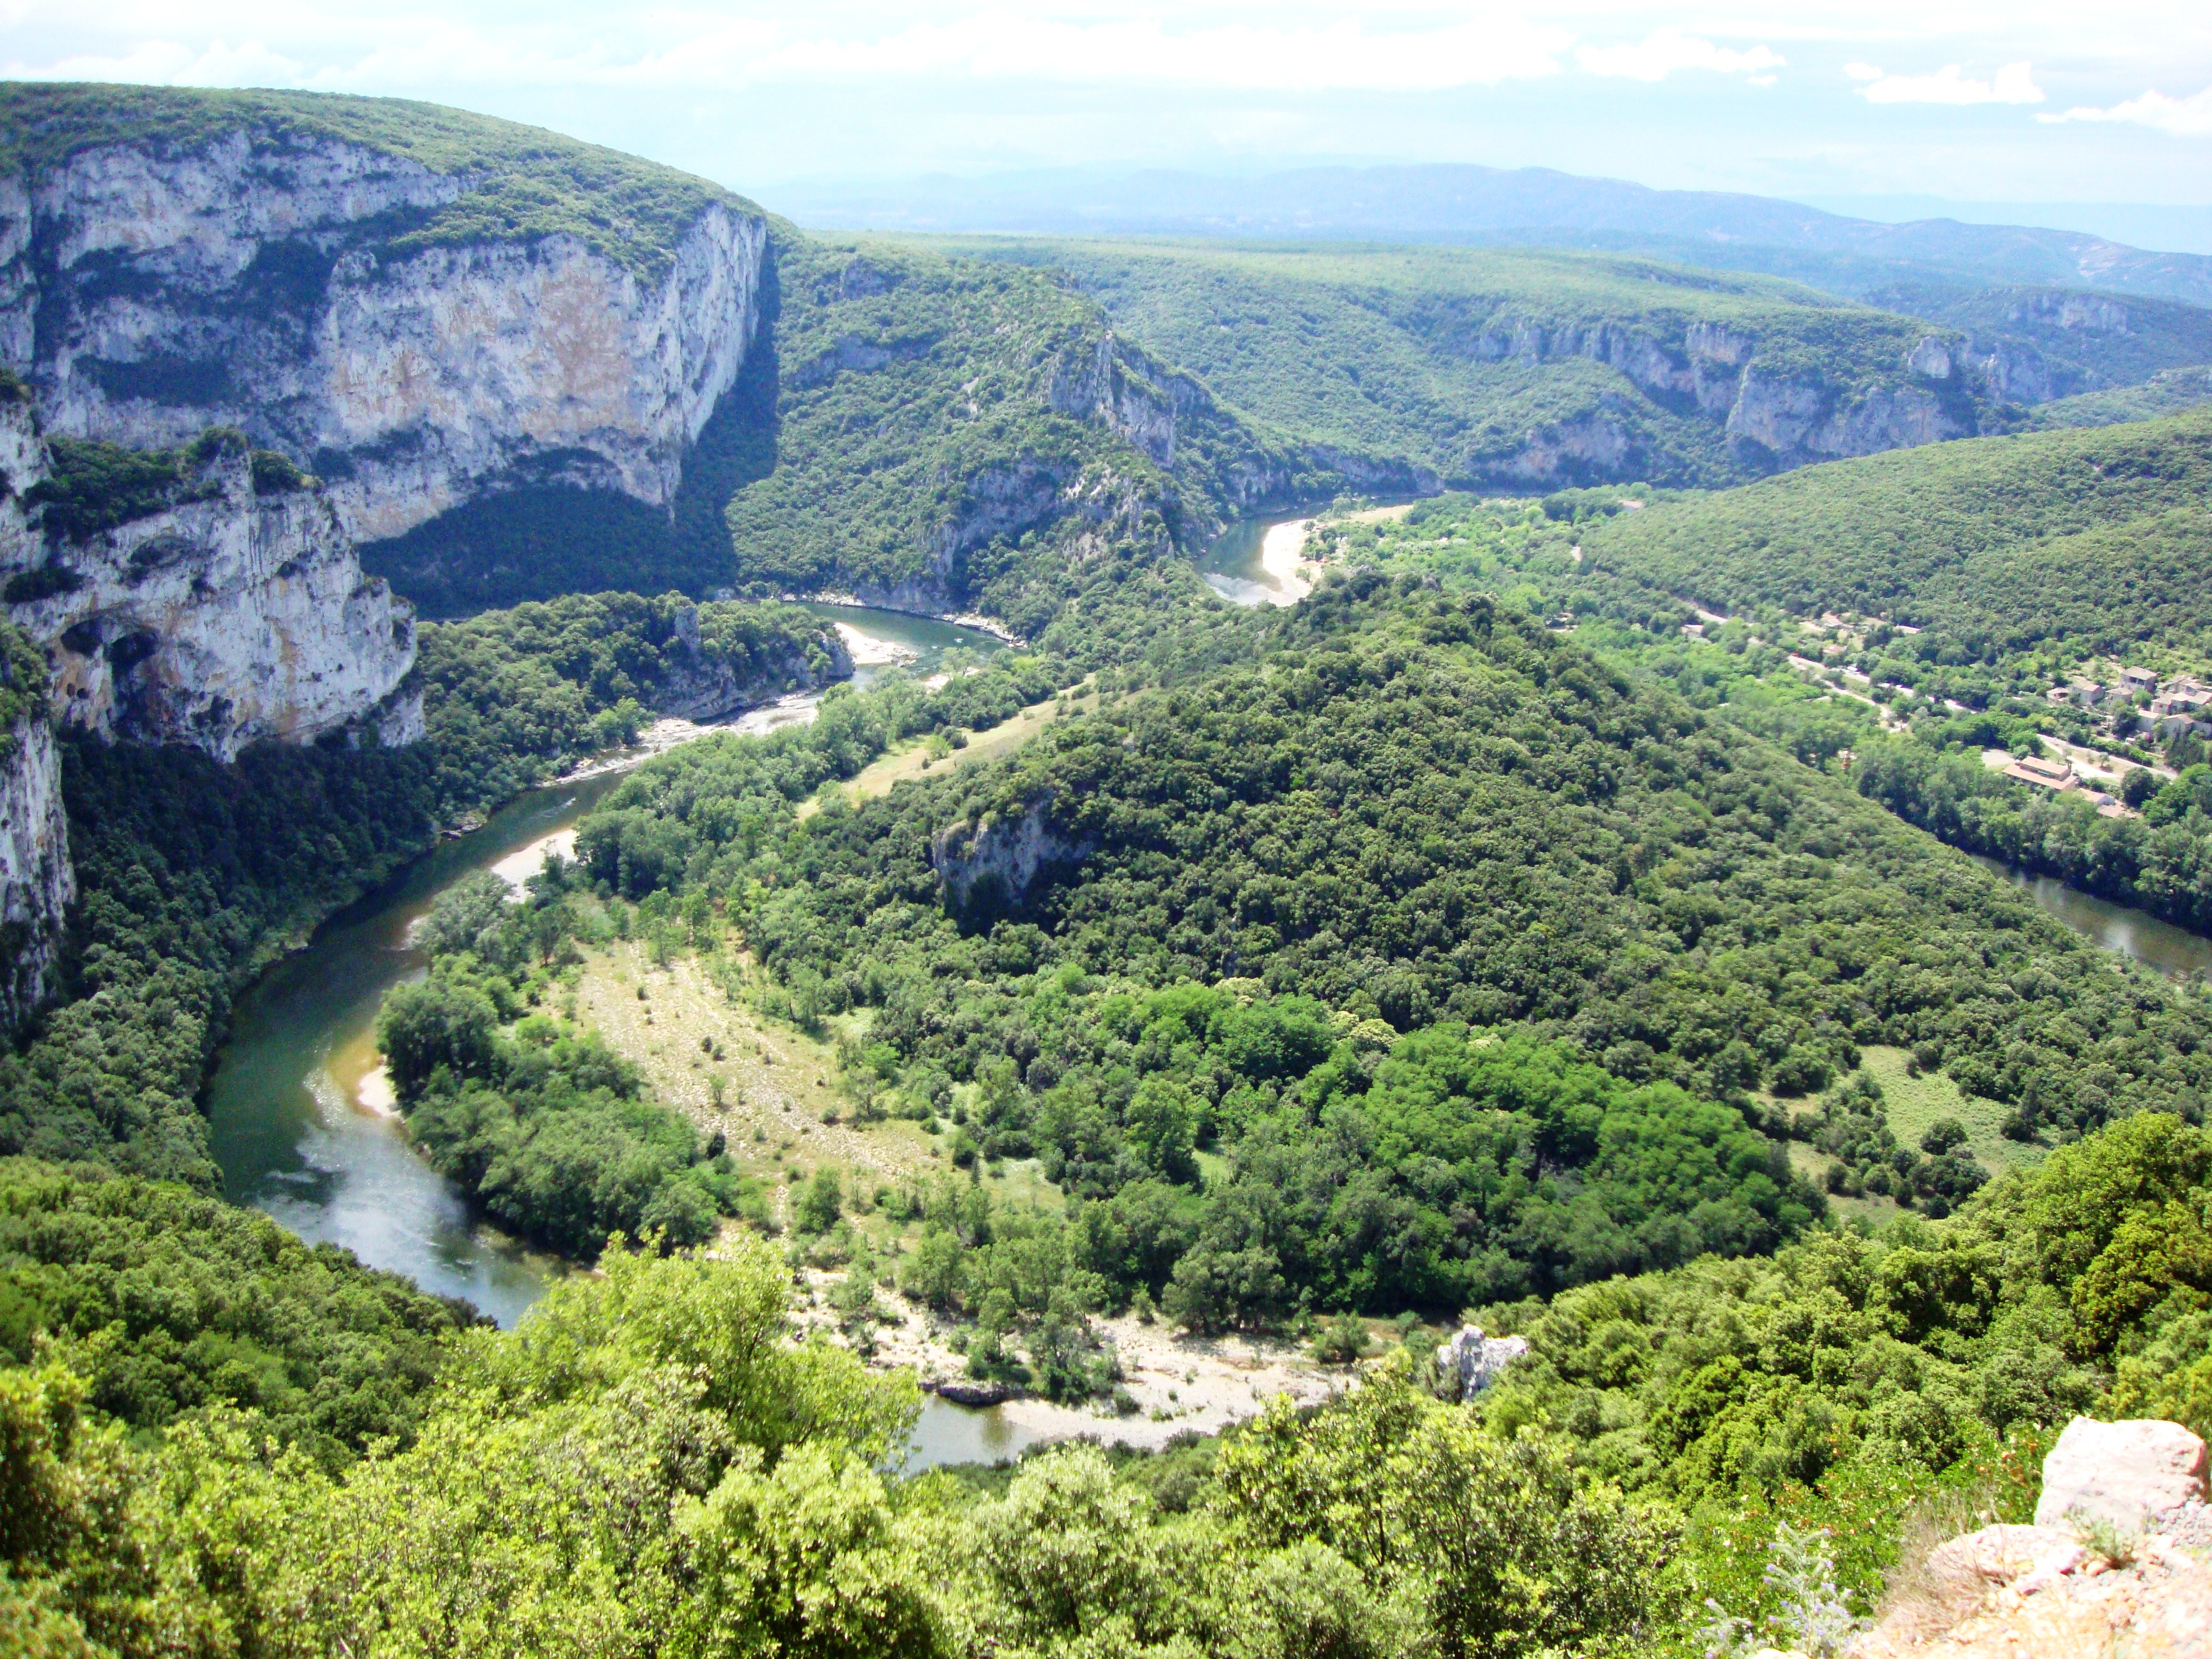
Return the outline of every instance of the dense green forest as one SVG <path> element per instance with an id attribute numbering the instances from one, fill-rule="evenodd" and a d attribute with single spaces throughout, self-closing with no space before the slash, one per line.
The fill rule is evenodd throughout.
<path id="1" fill-rule="evenodd" d="M 649 599 L 630 593 L 573 594 L 419 629 L 419 672 L 425 684 L 426 722 L 442 798 L 455 804 L 498 802 L 590 753 L 633 741 L 648 711 L 707 696 L 718 713 L 836 678 L 843 653 L 830 626 L 796 607 L 718 602 L 695 605 L 678 592 Z"/>
<path id="2" fill-rule="evenodd" d="M 2184 775 L 2169 780 L 2146 769 L 2157 756 L 2112 742 L 2075 705 L 2051 706 L 2039 693 L 2095 648 L 2123 649 L 2133 660 L 2196 663 L 2203 637 L 2193 584 L 2169 579 L 2199 538 L 2187 510 L 2008 548 L 1978 564 L 1977 622 L 2003 608 L 2008 630 L 1953 635 L 1940 621 L 1917 634 L 1871 628 L 1856 653 L 1861 695 L 1841 694 L 1806 679 L 1807 652 L 1848 659 L 1820 629 L 1808 633 L 1771 603 L 1688 641 L 1680 628 L 1694 613 L 1632 559 L 1574 559 L 1572 548 L 1632 544 L 1643 528 L 1619 509 L 1623 498 L 1654 501 L 1644 511 L 1734 525 L 1735 511 L 1759 523 L 1766 487 L 1668 502 L 1640 486 L 1559 494 L 1541 503 L 1486 503 L 1455 495 L 1419 504 L 1395 522 L 1324 520 L 1319 536 L 1334 557 L 1389 571 L 1414 570 L 1455 590 L 1502 592 L 1539 615 L 1573 617 L 1577 637 L 1613 663 L 1674 689 L 1698 708 L 1773 741 L 1950 844 L 2024 867 L 2201 931 L 2212 925 L 2212 801 L 2201 782 L 2204 744 L 2192 734 L 2173 738 L 2166 756 Z M 2121 750 L 2139 766 L 2129 799 L 2143 815 L 2111 817 L 2079 793 L 2058 795 L 2008 780 L 1985 764 L 1985 749 L 2033 750 L 2038 730 Z M 2138 563 L 2142 580 L 2105 586 L 2085 547 Z M 2045 506 L 2029 490 L 2007 498 L 2025 520 Z M 1925 533 L 1940 538 L 1956 521 L 1930 513 Z M 1940 473 L 1950 458 L 1926 451 L 1920 465 Z M 2069 613 L 2089 617 L 2079 635 L 2064 632 Z M 1998 569 L 2019 578 L 2011 589 L 1996 581 Z M 2164 570 L 2157 556 L 2179 545 Z"/>
<path id="3" fill-rule="evenodd" d="M 1195 1325 L 1263 1323 L 1302 1307 L 1430 1307 L 1513 1296 L 1717 1253 L 1762 1253 L 1809 1225 L 1823 1201 L 1790 1175 L 1781 1138 L 1812 1131 L 1784 1106 L 1841 1084 L 1869 1043 L 1908 1049 L 2008 1114 L 2022 1138 L 2066 1137 L 2141 1109 L 2195 1109 L 2206 1010 L 2115 965 L 1966 863 L 1945 857 L 1851 789 L 1488 600 L 1363 574 L 1277 619 L 1242 618 L 1249 657 L 1134 690 L 1134 670 L 1097 716 L 1058 723 L 1014 760 L 798 817 L 761 784 L 750 750 L 694 748 L 644 766 L 584 823 L 579 861 L 612 895 L 719 896 L 803 1019 L 870 1010 L 860 1085 L 866 1109 L 955 1121 L 957 1157 L 1036 1158 L 1085 1209 L 1066 1248 L 1114 1302 L 1144 1291 Z M 1987 1171 L 1884 1142 L 1872 1156 L 1905 1155 L 1879 1185 L 1939 1216 L 1974 1191 Z M 994 847 L 1041 848 L 1026 882 Z M 963 1305 L 957 1250 L 941 1301 Z M 1199 1153 L 1227 1160 L 1201 1182 Z"/>
<path id="4" fill-rule="evenodd" d="M 1341 1402 L 1304 1416 L 1280 1405 L 1218 1444 L 1119 1468 L 1084 1445 L 1032 1457 L 1010 1481 L 881 1472 L 915 1407 L 911 1382 L 870 1376 L 842 1349 L 782 1340 L 788 1269 L 769 1245 L 738 1237 L 711 1260 L 611 1254 L 604 1275 L 562 1282 L 514 1333 L 453 1332 L 398 1445 L 368 1458 L 317 1457 L 236 1382 L 149 1437 L 94 1405 L 100 1370 L 167 1333 L 112 1323 L 0 1372 L 8 1573 L 0 1578 L 0 1628 L 24 1651 L 130 1656 L 349 1652 L 1011 1654 L 1334 1655 L 1707 1652 L 1715 1613 L 1780 1640 L 1870 1607 L 1911 1516 L 2027 1516 L 2050 1428 L 2075 1408 L 2207 1420 L 2203 1257 L 2212 1137 L 2154 1113 L 2083 1139 L 1952 1221 L 1818 1235 L 1766 1261 L 1707 1261 L 1486 1312 L 1530 1336 L 1534 1352 L 1474 1408 L 1431 1398 L 1419 1353 L 1387 1358 Z M 15 1164 L 4 1176 L 11 1199 L 72 1222 L 68 1244 L 0 1235 L 0 1272 L 97 1322 L 112 1269 L 84 1243 L 140 1239 L 153 1217 L 188 1250 L 223 1231 L 216 1207 L 173 1191 Z M 372 1275 L 295 1249 L 258 1272 L 293 1317 L 281 1352 L 302 1356 L 406 1344 Z M 219 1311 L 203 1316 L 196 1343 L 235 1328 Z"/>
<path id="5" fill-rule="evenodd" d="M 1583 547 L 1596 564 L 1726 612 L 1771 605 L 1797 617 L 1841 608 L 1937 629 L 1974 657 L 2058 638 L 2103 650 L 2203 629 L 2207 618 L 2191 605 L 2207 589 L 2191 575 L 2208 532 L 2203 498 L 2212 482 L 2212 417 L 2198 412 L 2144 423 L 1960 442 L 1833 464 L 1731 491 L 1668 501 L 1593 523 Z"/>
<path id="6" fill-rule="evenodd" d="M 2160 371 L 2137 385 L 2081 393 L 2036 407 L 2023 424 L 2033 430 L 2080 426 L 2100 426 L 2154 419 L 2212 402 L 2212 368 L 2199 366 Z"/>
<path id="7" fill-rule="evenodd" d="M 1771 470 L 1775 459 L 1731 442 L 1722 426 L 1746 362 L 1761 380 L 1814 387 L 1839 408 L 1870 393 L 1914 386 L 1937 390 L 1958 431 L 1978 430 L 1984 411 L 1962 381 L 1919 381 L 1906 367 L 1927 324 L 1849 303 L 1788 282 L 1621 257 L 1491 249 L 1366 249 L 1334 245 L 1257 248 L 1224 244 L 961 238 L 939 244 L 964 255 L 1065 270 L 1127 331 L 1194 373 L 1237 409 L 1317 441 L 1407 457 L 1453 483 L 1507 485 L 1639 476 L 1673 484 L 1723 485 Z"/>

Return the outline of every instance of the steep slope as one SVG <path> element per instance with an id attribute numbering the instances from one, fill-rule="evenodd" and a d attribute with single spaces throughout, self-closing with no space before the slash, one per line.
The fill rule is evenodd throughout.
<path id="1" fill-rule="evenodd" d="M 1986 439 L 1930 451 L 1876 457 L 1620 514 L 1589 526 L 1582 541 L 1589 562 L 1729 611 L 1771 604 L 1801 616 L 1837 607 L 1941 629 L 1978 655 L 1984 642 L 2014 650 L 2037 639 L 2081 635 L 2109 642 L 2204 636 L 2212 622 L 2203 577 L 2212 569 L 2212 517 L 2204 506 L 2212 482 L 2212 415 L 2200 410 L 2150 422 Z"/>
<path id="2" fill-rule="evenodd" d="M 2162 370 L 2141 384 L 2077 394 L 2034 409 L 2024 424 L 2030 430 L 2051 430 L 2075 427 L 2108 425 L 2155 419 L 2212 402 L 2212 365 Z"/>
<path id="3" fill-rule="evenodd" d="M 57 964 L 68 908 L 76 894 L 61 789 L 60 766 L 46 707 L 45 668 L 34 647 L 19 632 L 0 622 L 0 1036 L 13 1035 L 47 996 Z"/>
<path id="4" fill-rule="evenodd" d="M 1419 492 L 1435 486 L 1431 476 L 1356 442 L 1304 443 L 1226 410 L 1204 383 L 1136 344 L 1092 301 L 1043 274 L 893 246 L 779 236 L 773 449 L 727 508 L 739 578 L 813 590 L 846 590 L 875 601 L 931 611 L 979 609 L 1033 633 L 1101 562 L 1199 545 L 1230 515 L 1264 503 L 1324 499 L 1341 489 Z"/>
<path id="5" fill-rule="evenodd" d="M 1793 284 L 1624 259 L 1553 253 L 1027 240 L 953 241 L 962 252 L 1066 270 L 1127 330 L 1202 375 L 1228 403 L 1291 430 L 1404 456 L 1455 483 L 1524 487 L 1621 477 L 1719 484 L 1815 461 L 1957 437 L 1980 430 L 1992 403 L 1982 366 L 1970 359 L 1963 331 L 1845 304 Z"/>
<path id="6" fill-rule="evenodd" d="M 303 741 L 373 729 L 383 742 L 404 744 L 421 734 L 421 693 L 406 681 L 416 650 L 411 610 L 380 579 L 366 578 L 326 492 L 279 453 L 253 450 L 237 431 L 212 430 L 178 450 L 147 452 L 38 434 L 30 403 L 11 375 L 0 390 L 0 439 L 8 458 L 10 498 L 0 513 L 0 595 L 6 614 L 47 649 L 55 717 L 109 738 L 192 744 L 224 761 L 255 740 Z"/>
<path id="7" fill-rule="evenodd" d="M 2212 309 L 2167 301 L 2112 295 L 2075 288 L 2010 287 L 1972 289 L 1929 283 L 1905 283 L 1865 295 L 1866 302 L 1966 331 L 1969 354 L 1984 362 L 1993 395 L 2003 401 L 2036 405 L 2089 392 L 2142 384 L 2165 372 L 2212 362 Z"/>
<path id="8" fill-rule="evenodd" d="M 520 479 L 567 478 L 664 507 L 678 486 L 684 454 L 738 373 L 756 327 L 765 222 L 748 204 L 703 181 L 539 131 L 423 105 L 302 94 L 18 84 L 0 88 L 0 360 L 32 380 L 55 433 L 153 448 L 180 442 L 211 425 L 234 426 L 328 479 L 340 525 L 360 539 L 394 536 L 479 493 Z"/>

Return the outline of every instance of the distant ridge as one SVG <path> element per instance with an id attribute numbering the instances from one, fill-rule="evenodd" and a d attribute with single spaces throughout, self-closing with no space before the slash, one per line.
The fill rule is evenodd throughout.
<path id="1" fill-rule="evenodd" d="M 1417 241 L 1561 246 L 1640 252 L 1692 263 L 1784 275 L 1856 298 L 1913 276 L 1971 284 L 2065 284 L 2212 305 L 2212 257 L 2142 251 L 2084 233 L 1931 219 L 1897 225 L 1844 216 L 1790 201 L 1750 195 L 1667 190 L 1540 168 L 1508 170 L 1468 165 L 1322 167 L 1239 178 L 1163 170 L 1057 169 L 962 179 L 939 174 L 870 185 L 792 185 L 777 193 L 780 205 L 801 224 L 848 229 Z"/>

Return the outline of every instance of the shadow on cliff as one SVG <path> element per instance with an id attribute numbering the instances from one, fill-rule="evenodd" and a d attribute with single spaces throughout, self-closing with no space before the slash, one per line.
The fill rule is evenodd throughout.
<path id="1" fill-rule="evenodd" d="M 738 489 L 772 473 L 777 463 L 780 428 L 776 333 L 781 294 L 773 238 L 763 262 L 759 331 L 734 383 L 720 399 L 684 460 L 682 480 L 671 510 L 662 510 L 614 490 L 550 481 L 571 459 L 557 453 L 542 458 L 537 472 L 494 482 L 487 493 L 395 538 L 365 544 L 359 550 L 363 569 L 385 577 L 428 618 L 446 618 L 566 593 L 619 591 L 655 595 L 674 589 L 701 599 L 732 582 L 736 570 L 725 509 Z"/>

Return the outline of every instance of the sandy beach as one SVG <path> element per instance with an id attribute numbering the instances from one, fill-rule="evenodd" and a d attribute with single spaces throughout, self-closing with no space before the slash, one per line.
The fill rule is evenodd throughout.
<path id="1" fill-rule="evenodd" d="M 1007 1422 L 1038 1440 L 1086 1437 L 1156 1450 L 1182 1432 L 1212 1433 L 1258 1414 L 1275 1396 L 1286 1395 L 1301 1405 L 1318 1403 L 1352 1385 L 1351 1370 L 1320 1366 L 1299 1345 L 1237 1336 L 1206 1338 L 1182 1334 L 1163 1321 L 1148 1324 L 1124 1316 L 1093 1320 L 1094 1327 L 1119 1354 L 1127 1391 L 1138 1402 L 1135 1413 L 1117 1415 L 1104 1401 L 1085 1407 L 1060 1406 L 1042 1398 L 1010 1399 L 996 1409 Z M 924 1384 L 965 1377 L 965 1359 L 939 1337 L 935 1318 L 884 1286 L 878 1290 L 878 1304 L 892 1316 L 878 1328 L 873 1369 L 913 1368 Z M 802 1325 L 834 1331 L 832 1317 L 821 1304 L 838 1274 L 808 1273 L 816 1308 L 802 1316 Z"/>
<path id="2" fill-rule="evenodd" d="M 1304 549 L 1313 520 L 1306 519 L 1279 523 L 1268 527 L 1261 542 L 1261 563 L 1268 579 L 1282 592 L 1279 604 L 1293 604 L 1309 595 L 1315 583 L 1305 568 Z"/>

